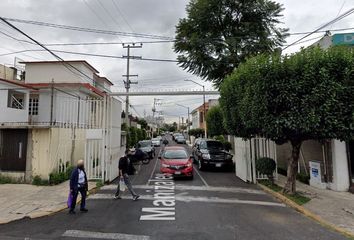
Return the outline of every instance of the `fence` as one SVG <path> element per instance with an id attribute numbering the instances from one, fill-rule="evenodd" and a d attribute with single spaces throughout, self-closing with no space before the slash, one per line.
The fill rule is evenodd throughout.
<path id="1" fill-rule="evenodd" d="M 267 179 L 267 176 L 260 174 L 256 171 L 255 162 L 257 158 L 264 157 L 268 157 L 272 158 L 277 162 L 276 151 L 276 145 L 274 142 L 264 138 L 253 138 L 249 140 L 244 140 L 241 138 L 236 138 L 235 136 L 234 141 L 235 156 L 236 168 L 236 175 L 242 180 L 247 182 L 251 182 L 255 183 L 258 179 Z M 277 169 L 274 173 L 274 178 L 277 179 Z"/>
<path id="2" fill-rule="evenodd" d="M 64 171 L 68 165 L 67 163 L 74 164 L 77 159 L 73 159 L 73 156 L 82 156 L 84 159 L 87 176 L 89 180 L 95 180 L 110 181 L 117 177 L 118 173 L 118 163 L 123 151 L 121 147 L 121 102 L 112 97 L 106 97 L 102 99 L 69 101 L 64 101 L 60 103 L 60 109 L 56 114 L 58 117 L 56 123 L 59 132 L 64 132 L 71 129 L 72 135 L 61 136 L 55 151 L 53 163 L 57 171 Z M 76 149 L 72 149 L 74 144 Z"/>

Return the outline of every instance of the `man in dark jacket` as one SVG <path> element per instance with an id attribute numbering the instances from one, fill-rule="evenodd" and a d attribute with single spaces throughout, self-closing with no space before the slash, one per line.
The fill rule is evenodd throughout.
<path id="1" fill-rule="evenodd" d="M 84 162 L 83 160 L 79 160 L 77 164 L 77 167 L 73 169 L 70 179 L 70 189 L 71 193 L 73 196 L 73 200 L 70 209 L 69 213 L 71 214 L 75 214 L 76 201 L 77 201 L 78 194 L 80 191 L 81 196 L 81 200 L 80 211 L 82 212 L 86 212 L 88 211 L 85 207 L 87 191 L 88 191 L 88 183 L 86 173 L 84 169 Z"/>
<path id="2" fill-rule="evenodd" d="M 119 163 L 119 180 L 124 182 L 128 189 L 132 195 L 133 196 L 133 200 L 136 201 L 140 196 L 137 194 L 135 192 L 133 188 L 128 175 L 129 171 L 129 165 L 131 164 L 130 162 L 129 155 L 131 155 L 131 153 L 129 149 L 128 148 L 125 152 L 125 156 L 120 158 Z M 118 184 L 117 190 L 115 195 L 115 199 L 121 199 L 120 194 L 120 182 Z"/>

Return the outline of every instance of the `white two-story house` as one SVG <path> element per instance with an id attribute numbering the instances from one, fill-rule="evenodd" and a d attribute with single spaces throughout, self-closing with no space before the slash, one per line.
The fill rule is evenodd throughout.
<path id="1" fill-rule="evenodd" d="M 91 179 L 109 180 L 114 178 L 121 150 L 120 134 L 121 130 L 121 102 L 114 98 L 109 96 L 110 88 L 113 84 L 106 78 L 98 75 L 98 71 L 88 63 L 81 61 L 57 61 L 25 62 L 25 77 L 24 81 L 0 79 L 0 86 L 1 90 L 0 101 L 0 174 L 20 179 L 28 182 L 37 175 L 44 179 L 48 179 L 50 172 L 63 171 L 69 166 L 74 165 L 78 159 L 84 159 L 88 167 L 88 174 Z"/>

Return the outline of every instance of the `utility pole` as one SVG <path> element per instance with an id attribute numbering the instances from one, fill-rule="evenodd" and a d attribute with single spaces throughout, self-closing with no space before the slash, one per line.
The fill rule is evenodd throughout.
<path id="1" fill-rule="evenodd" d="M 206 115 L 206 107 L 205 103 L 206 105 L 205 100 L 205 87 L 206 86 L 202 85 L 203 89 L 203 109 L 204 107 L 203 111 L 203 115 L 204 127 L 204 137 L 207 138 L 207 130 Z"/>
<path id="2" fill-rule="evenodd" d="M 186 79 L 188 80 L 183 80 L 185 81 L 192 82 L 202 87 L 203 89 L 203 114 L 204 130 L 204 137 L 207 138 L 207 133 L 206 118 L 206 112 L 205 97 L 205 86 L 192 80 Z"/>
<path id="3" fill-rule="evenodd" d="M 139 83 L 137 81 L 135 82 L 130 81 L 130 77 L 138 77 L 138 75 L 130 75 L 130 59 L 141 59 L 141 56 L 131 56 L 130 53 L 130 49 L 133 48 L 142 48 L 142 44 L 136 45 L 135 43 L 131 44 L 124 44 L 123 42 L 123 48 L 126 48 L 127 50 L 127 55 L 122 57 L 127 59 L 127 66 L 126 75 L 123 75 L 123 77 L 126 77 L 126 81 L 125 79 L 124 83 L 126 90 L 126 92 L 129 93 L 130 86 L 131 84 L 135 84 Z M 127 125 L 127 127 L 130 127 L 129 114 L 129 98 L 128 93 L 126 97 L 125 112 L 125 122 Z"/>
<path id="4" fill-rule="evenodd" d="M 158 132 L 158 128 L 157 117 L 155 117 L 155 113 L 159 111 L 156 111 L 156 105 L 158 105 L 158 101 L 162 100 L 163 99 L 154 98 L 153 109 L 152 107 L 153 117 L 153 122 L 156 126 Z"/>
<path id="5" fill-rule="evenodd" d="M 187 109 L 187 120 L 185 121 L 188 121 L 187 130 L 189 138 L 189 142 L 190 140 L 189 132 L 190 130 L 190 108 L 186 106 L 176 103 L 175 103 L 176 105 Z M 183 123 L 183 120 L 182 121 Z"/>

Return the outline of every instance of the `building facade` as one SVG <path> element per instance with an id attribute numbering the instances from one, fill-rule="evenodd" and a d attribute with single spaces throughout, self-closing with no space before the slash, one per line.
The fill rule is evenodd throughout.
<path id="1" fill-rule="evenodd" d="M 208 109 L 219 104 L 217 99 L 209 99 L 208 102 L 206 102 L 192 111 L 191 114 L 192 118 L 191 122 L 192 121 L 191 129 L 202 128 L 200 129 L 205 129 L 206 127 L 206 122 L 204 118 L 204 104 L 205 106 L 205 116 L 207 115 Z"/>
<path id="2" fill-rule="evenodd" d="M 0 174 L 12 177 L 29 183 L 34 176 L 39 176 L 43 179 L 48 179 L 51 172 L 65 171 L 67 167 L 75 164 L 78 159 L 85 159 L 89 179 L 113 180 L 117 174 L 118 160 L 122 153 L 121 132 L 121 116 L 122 106 L 121 102 L 107 94 L 113 84 L 107 79 L 98 75 L 98 71 L 85 61 L 69 61 L 65 62 L 51 61 L 44 62 L 24 62 L 26 69 L 26 75 L 24 81 L 0 79 L 0 87 L 2 91 L 0 98 L 0 111 L 5 114 L 0 114 Z"/>

